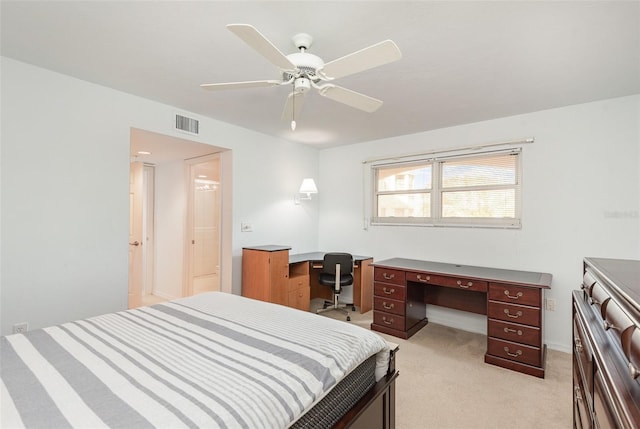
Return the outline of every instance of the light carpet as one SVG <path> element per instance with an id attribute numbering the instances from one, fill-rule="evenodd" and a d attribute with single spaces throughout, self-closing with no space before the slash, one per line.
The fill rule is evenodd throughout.
<path id="1" fill-rule="evenodd" d="M 399 374 L 396 384 L 396 429 L 443 428 L 459 429 L 476 428 L 498 429 L 543 428 L 572 428 L 572 360 L 570 354 L 548 349 L 545 379 L 538 378 L 484 363 L 484 356 L 486 349 L 486 336 L 455 329 L 431 322 L 409 339 L 405 340 L 384 334 L 379 334 L 389 341 L 399 345 L 396 363 Z M 347 321 L 339 312 L 330 312 L 322 315 L 342 320 L 370 329 L 373 311 L 362 314 L 351 312 L 351 322 Z M 312 311 L 322 305 L 322 301 L 313 299 Z"/>

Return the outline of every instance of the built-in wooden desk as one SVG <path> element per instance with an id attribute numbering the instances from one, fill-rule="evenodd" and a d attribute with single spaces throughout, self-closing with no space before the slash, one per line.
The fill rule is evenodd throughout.
<path id="1" fill-rule="evenodd" d="M 330 289 L 319 284 L 318 277 L 322 267 L 325 252 L 315 252 L 296 254 L 289 254 L 291 247 L 278 245 L 266 245 L 243 248 L 242 271 L 242 295 L 248 297 L 281 304 L 309 311 L 310 307 L 310 299 L 317 298 L 332 300 L 332 293 Z M 363 313 L 370 311 L 373 305 L 373 258 L 368 256 L 354 255 L 354 267 L 353 304 Z"/>
<path id="2" fill-rule="evenodd" d="M 393 258 L 374 263 L 374 313 L 371 329 L 406 339 L 410 337 L 427 324 L 427 304 L 436 305 L 479 314 L 487 315 L 487 351 L 485 355 L 485 362 L 543 378 L 545 369 L 546 347 L 543 343 L 543 291 L 551 287 L 551 274 L 442 263 L 400 258 Z"/>

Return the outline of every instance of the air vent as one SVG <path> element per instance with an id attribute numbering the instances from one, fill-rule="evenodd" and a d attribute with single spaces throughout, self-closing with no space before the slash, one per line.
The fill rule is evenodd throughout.
<path id="1" fill-rule="evenodd" d="M 176 129 L 187 132 L 193 134 L 199 134 L 199 121 L 195 119 L 176 114 L 175 119 L 175 125 Z"/>

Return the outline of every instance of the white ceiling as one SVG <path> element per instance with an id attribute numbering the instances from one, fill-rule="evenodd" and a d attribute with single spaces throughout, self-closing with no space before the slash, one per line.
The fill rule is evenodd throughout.
<path id="1" fill-rule="evenodd" d="M 209 117 L 284 139 L 324 147 L 356 143 L 619 96 L 640 93 L 640 1 L 490 1 L 411 1 L 280 1 L 204 1 L 192 2 L 90 1 L 1 1 L 1 49 L 2 55 Z M 404 54 L 402 60 L 338 80 L 336 84 L 384 100 L 384 105 L 374 114 L 362 112 L 309 92 L 294 133 L 280 116 L 290 87 L 259 88 L 213 92 L 201 89 L 198 84 L 249 80 L 278 79 L 276 68 L 224 27 L 230 23 L 251 23 L 286 54 L 296 51 L 290 37 L 302 31 L 315 37 L 310 51 L 327 62 L 386 39 L 393 39 Z"/>

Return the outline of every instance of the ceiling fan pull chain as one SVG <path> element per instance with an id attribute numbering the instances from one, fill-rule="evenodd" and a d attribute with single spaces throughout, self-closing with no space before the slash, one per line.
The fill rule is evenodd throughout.
<path id="1" fill-rule="evenodd" d="M 296 127 L 295 114 L 295 82 L 293 83 L 292 96 L 292 111 L 291 130 L 294 131 L 295 131 Z"/>

